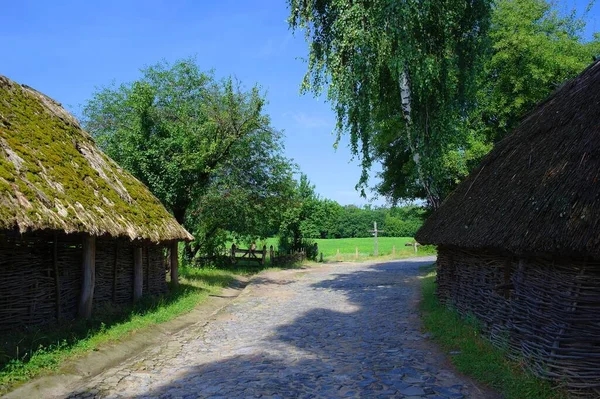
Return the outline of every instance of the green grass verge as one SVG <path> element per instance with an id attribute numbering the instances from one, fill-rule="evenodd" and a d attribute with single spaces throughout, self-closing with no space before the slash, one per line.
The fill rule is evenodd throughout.
<path id="1" fill-rule="evenodd" d="M 435 294 L 435 271 L 425 270 L 426 275 L 422 281 L 422 290 L 423 298 L 421 304 L 422 319 L 426 330 L 431 333 L 432 339 L 442 347 L 448 353 L 453 352 L 450 358 L 457 370 L 501 393 L 505 399 L 565 399 L 569 397 L 561 390 L 556 389 L 553 385 L 536 377 L 522 368 L 521 364 L 507 359 L 504 351 L 492 346 L 490 342 L 480 335 L 476 322 L 461 318 L 458 313 L 440 304 Z"/>
<path id="2" fill-rule="evenodd" d="M 144 298 L 134 306 L 109 308 L 100 310 L 92 320 L 63 323 L 57 327 L 35 330 L 20 334 L 13 334 L 0 337 L 0 394 L 5 393 L 16 385 L 58 369 L 65 361 L 75 359 L 107 343 L 119 341 L 140 330 L 156 324 L 163 323 L 192 310 L 210 295 L 218 294 L 223 288 L 232 284 L 240 274 L 249 274 L 253 272 L 246 269 L 234 269 L 226 270 L 189 268 L 183 266 L 180 270 L 181 283 L 178 288 L 170 290 L 168 294 L 159 298 Z"/>
<path id="3" fill-rule="evenodd" d="M 365 238 L 320 239 L 311 240 L 318 244 L 319 252 L 322 252 L 325 260 L 332 261 L 351 261 L 356 260 L 355 254 L 358 247 L 359 256 L 358 260 L 384 259 L 405 258 L 417 255 L 432 255 L 436 253 L 435 248 L 431 246 L 427 246 L 419 247 L 416 255 L 412 246 L 407 246 L 404 244 L 414 242 L 414 238 L 410 237 L 378 237 L 378 248 L 379 258 L 373 257 L 374 247 L 374 238 L 370 237 Z M 260 247 L 264 245 L 277 247 L 278 243 L 277 238 L 269 238 L 263 242 L 257 243 Z M 394 246 L 396 250 L 396 255 L 392 256 Z M 340 253 L 340 257 L 337 257 L 337 252 L 338 248 Z"/>

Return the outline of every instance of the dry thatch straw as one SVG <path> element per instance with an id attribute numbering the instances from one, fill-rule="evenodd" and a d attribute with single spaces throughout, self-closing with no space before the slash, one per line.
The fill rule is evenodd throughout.
<path id="1" fill-rule="evenodd" d="M 22 86 L 0 75 L 0 229 L 18 229 L 22 232 L 40 230 L 62 230 L 68 233 L 83 232 L 98 236 L 107 235 L 160 242 L 178 240 L 193 240 L 192 236 L 174 219 L 144 185 L 120 167 L 97 148 L 93 140 L 80 126 L 77 120 L 52 99 L 26 86 Z"/>

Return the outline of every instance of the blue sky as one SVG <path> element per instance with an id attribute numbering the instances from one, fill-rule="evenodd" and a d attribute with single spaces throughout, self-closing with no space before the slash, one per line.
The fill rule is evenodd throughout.
<path id="1" fill-rule="evenodd" d="M 128 82 L 137 78 L 141 67 L 163 60 L 171 61 L 196 55 L 201 69 L 214 69 L 218 76 L 234 75 L 248 87 L 258 82 L 266 92 L 269 103 L 267 111 L 271 116 L 274 127 L 285 131 L 286 155 L 296 161 L 314 184 L 319 194 L 345 204 L 363 204 L 367 202 L 353 189 L 360 175 L 359 163 L 352 161 L 346 140 L 342 141 L 336 152 L 333 147 L 334 115 L 329 105 L 308 95 L 299 96 L 299 85 L 306 70 L 305 58 L 307 46 L 301 33 L 291 34 L 286 22 L 288 12 L 286 0 L 245 1 L 159 0 L 133 1 L 62 1 L 0 0 L 1 9 L 0 26 L 0 73 L 18 82 L 29 85 L 59 101 L 76 113 L 97 88 L 115 82 Z M 589 15 L 586 36 L 600 29 L 600 6 L 595 3 Z M 587 1 L 559 1 L 563 8 L 583 10 Z M 373 204 L 382 204 L 383 200 L 376 200 Z"/>

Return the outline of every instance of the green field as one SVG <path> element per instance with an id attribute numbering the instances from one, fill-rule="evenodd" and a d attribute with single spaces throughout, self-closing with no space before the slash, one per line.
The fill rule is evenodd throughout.
<path id="1" fill-rule="evenodd" d="M 319 252 L 322 252 L 325 260 L 354 260 L 356 251 L 358 247 L 359 259 L 364 259 L 373 257 L 374 247 L 374 237 L 367 237 L 365 238 L 322 239 L 318 239 L 312 240 L 318 244 Z M 405 244 L 414 242 L 414 238 L 410 237 L 378 237 L 378 252 L 379 256 L 392 257 L 393 249 L 395 245 L 396 257 L 401 258 L 415 255 L 414 250 L 412 246 L 405 246 Z M 417 255 L 424 255 L 435 254 L 435 248 L 428 246 L 419 247 Z M 277 238 L 270 238 L 265 241 L 258 243 L 259 247 L 263 245 L 272 246 L 277 250 Z M 338 248 L 340 255 L 338 259 L 337 255 Z"/>

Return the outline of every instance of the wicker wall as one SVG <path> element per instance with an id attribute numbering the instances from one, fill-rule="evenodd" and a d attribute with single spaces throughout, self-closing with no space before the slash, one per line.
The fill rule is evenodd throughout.
<path id="1" fill-rule="evenodd" d="M 524 259 L 479 251 L 469 251 L 453 248 L 439 248 L 438 263 L 438 296 L 442 302 L 452 305 L 462 314 L 476 316 L 482 323 L 482 328 L 496 346 L 509 349 L 510 356 L 524 361 L 535 374 L 543 378 L 556 380 L 568 387 L 575 396 L 600 398 L 600 262 L 580 259 L 568 259 L 556 260 L 540 258 Z"/>
<path id="2" fill-rule="evenodd" d="M 82 265 L 82 234 L 48 233 L 30 233 L 22 235 L 14 232 L 2 231 L 0 235 L 0 330 L 8 330 L 57 322 L 58 317 L 69 320 L 75 318 L 81 287 Z M 96 248 L 96 277 L 94 295 L 94 308 L 111 303 L 123 304 L 131 302 L 133 297 L 133 243 L 124 239 L 98 238 Z M 163 247 L 147 243 L 143 250 L 144 280 L 143 293 L 155 295 L 166 292 L 165 269 Z"/>

